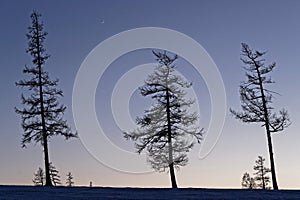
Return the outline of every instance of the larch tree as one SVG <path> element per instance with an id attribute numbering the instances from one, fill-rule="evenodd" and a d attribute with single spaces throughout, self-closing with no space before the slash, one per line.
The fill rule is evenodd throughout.
<path id="1" fill-rule="evenodd" d="M 59 172 L 56 168 L 52 163 L 51 161 L 49 164 L 49 167 L 51 180 L 54 185 L 54 186 L 61 185 L 61 181 L 60 179 Z"/>
<path id="2" fill-rule="evenodd" d="M 71 172 L 68 172 L 66 180 L 66 184 L 68 187 L 72 187 L 74 184 L 73 178 L 74 180 L 74 178 Z"/>
<path id="3" fill-rule="evenodd" d="M 274 108 L 272 106 L 273 101 L 273 97 L 276 93 L 268 89 L 267 85 L 274 83 L 269 75 L 273 70 L 277 63 L 273 63 L 269 65 L 265 65 L 265 61 L 264 56 L 267 52 L 254 51 L 246 44 L 242 42 L 242 48 L 241 59 L 244 65 L 244 68 L 246 72 L 246 81 L 242 82 L 240 86 L 240 93 L 242 112 L 238 112 L 230 109 L 231 113 L 238 119 L 246 123 L 261 123 L 265 127 L 267 138 L 268 147 L 271 169 L 273 188 L 274 190 L 278 190 L 278 186 L 276 176 L 275 163 L 273 153 L 273 148 L 271 134 L 282 131 L 290 125 L 290 121 L 287 110 L 283 109 L 278 113 L 274 112 Z"/>
<path id="4" fill-rule="evenodd" d="M 77 137 L 77 133 L 73 133 L 68 125 L 66 120 L 63 119 L 63 115 L 66 109 L 64 105 L 59 103 L 58 98 L 63 96 L 62 90 L 57 89 L 58 79 L 54 80 L 51 80 L 48 73 L 45 69 L 45 62 L 49 57 L 44 46 L 44 42 L 47 34 L 44 30 L 44 26 L 40 19 L 41 15 L 35 11 L 31 15 L 31 25 L 28 29 L 28 34 L 26 34 L 29 41 L 27 51 L 32 57 L 32 67 L 25 66 L 23 73 L 29 76 L 29 78 L 20 81 L 16 83 L 17 86 L 29 88 L 26 95 L 22 94 L 21 101 L 24 106 L 23 109 L 15 108 L 16 112 L 22 116 L 22 127 L 24 131 L 22 139 L 22 147 L 26 147 L 27 144 L 32 142 L 39 143 L 43 146 L 45 166 L 45 175 L 46 179 L 45 186 L 52 186 L 51 177 L 50 177 L 48 144 L 49 138 L 55 135 L 61 135 L 68 139 L 73 137 Z"/>
<path id="5" fill-rule="evenodd" d="M 242 186 L 242 188 L 249 189 L 254 189 L 256 188 L 256 184 L 254 178 L 250 176 L 251 175 L 247 172 L 246 171 L 243 175 L 241 184 Z"/>
<path id="6" fill-rule="evenodd" d="M 33 180 L 32 180 L 35 186 L 43 186 L 44 184 L 45 175 L 43 169 L 39 167 L 39 168 L 35 174 L 34 172 L 34 176 Z"/>
<path id="7" fill-rule="evenodd" d="M 145 82 L 145 85 L 139 88 L 142 96 L 149 96 L 156 102 L 147 110 L 145 110 L 145 115 L 137 118 L 138 129 L 130 132 L 124 132 L 124 137 L 135 142 L 135 146 L 139 154 L 145 150 L 147 154 L 147 160 L 153 169 L 159 172 L 169 171 L 171 180 L 172 188 L 177 188 L 177 185 L 174 168 L 178 168 L 187 164 L 188 160 L 187 154 L 194 145 L 196 140 L 199 144 L 201 142 L 204 131 L 197 126 L 198 120 L 198 116 L 196 112 L 189 112 L 188 108 L 194 103 L 194 100 L 185 98 L 186 92 L 184 89 L 191 87 L 191 83 L 187 82 L 180 76 L 175 73 L 175 66 L 174 62 L 178 59 L 177 55 L 172 56 L 167 54 L 166 51 L 162 52 L 158 52 L 152 51 L 155 57 L 158 65 L 153 73 L 149 75 Z"/>
<path id="8" fill-rule="evenodd" d="M 259 183 L 256 183 L 257 187 L 261 188 L 262 189 L 267 189 L 270 182 L 270 177 L 267 175 L 270 171 L 270 169 L 266 167 L 265 166 L 264 164 L 265 160 L 262 156 L 258 156 L 258 158 L 255 162 L 255 164 L 253 168 L 255 170 L 254 175 L 255 175 L 254 180 Z"/>

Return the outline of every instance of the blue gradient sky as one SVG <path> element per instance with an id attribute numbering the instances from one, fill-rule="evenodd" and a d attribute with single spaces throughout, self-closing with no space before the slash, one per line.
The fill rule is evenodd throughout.
<path id="1" fill-rule="evenodd" d="M 241 42 L 245 42 L 255 49 L 268 50 L 267 62 L 277 61 L 277 66 L 272 75 L 276 83 L 272 88 L 282 95 L 275 97 L 275 107 L 285 107 L 289 112 L 293 123 L 286 131 L 273 136 L 275 155 L 279 186 L 283 188 L 300 188 L 300 162 L 298 158 L 300 153 L 299 96 L 298 88 L 299 84 L 300 42 L 300 1 L 229 1 L 78 1 L 14 1 L 2 0 L 0 4 L 0 21 L 1 25 L 0 56 L 1 75 L 0 80 L 1 97 L 0 102 L 0 184 L 30 184 L 34 173 L 39 166 L 43 166 L 42 148 L 38 145 L 29 145 L 27 149 L 22 149 L 20 144 L 22 132 L 19 116 L 14 113 L 14 106 L 20 106 L 19 98 L 22 91 L 13 84 L 24 77 L 21 72 L 25 64 L 30 65 L 31 58 L 25 53 L 27 42 L 25 35 L 30 24 L 29 15 L 35 9 L 42 13 L 46 29 L 49 33 L 46 42 L 46 47 L 51 56 L 47 63 L 47 68 L 53 78 L 58 77 L 65 96 L 62 101 L 68 107 L 66 118 L 75 130 L 72 114 L 72 90 L 76 74 L 81 64 L 90 51 L 103 40 L 118 33 L 132 28 L 152 26 L 174 29 L 191 37 L 200 43 L 215 61 L 223 78 L 226 90 L 228 107 L 239 109 L 239 99 L 238 88 L 240 81 L 244 80 L 244 73 L 241 67 L 240 56 Z M 239 188 L 242 175 L 245 171 L 252 172 L 252 167 L 258 155 L 268 156 L 264 130 L 258 125 L 247 125 L 235 120 L 227 113 L 224 129 L 217 145 L 209 156 L 202 160 L 197 159 L 198 147 L 190 154 L 190 163 L 177 172 L 178 184 L 182 187 L 210 187 Z M 136 175 L 117 172 L 101 164 L 89 154 L 79 139 L 65 142 L 61 137 L 51 138 L 50 149 L 50 158 L 61 174 L 64 183 L 68 170 L 74 174 L 76 185 L 88 185 L 90 180 L 95 185 L 104 186 L 170 187 L 169 175 L 165 173 L 155 173 L 144 175 Z M 107 135 L 115 143 L 130 150 L 133 144 L 122 140 L 120 133 L 111 120 L 108 98 L 115 82 L 125 71 L 139 64 L 155 61 L 149 51 L 144 50 L 131 57 L 126 55 L 115 62 L 108 70 L 104 77 L 103 84 L 99 84 L 96 99 L 100 103 L 96 105 L 99 122 L 105 124 L 105 129 L 112 133 Z M 207 129 L 209 114 L 207 107 L 209 103 L 209 95 L 201 77 L 195 77 L 190 68 L 186 70 L 181 68 L 181 72 L 194 83 L 200 103 L 202 126 Z M 136 163 L 124 160 L 121 155 L 112 155 L 120 166 L 124 163 L 135 165 L 146 165 L 143 157 Z M 137 105 L 142 105 L 143 100 L 135 93 L 131 103 L 138 102 Z M 132 114 L 139 113 L 142 106 L 132 109 Z M 123 63 L 127 66 L 121 70 L 116 67 Z M 103 85 L 108 86 L 105 92 Z"/>

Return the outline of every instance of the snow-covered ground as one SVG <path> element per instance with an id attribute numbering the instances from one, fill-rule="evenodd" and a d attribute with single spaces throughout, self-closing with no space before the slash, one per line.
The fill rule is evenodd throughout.
<path id="1" fill-rule="evenodd" d="M 26 200 L 37 199 L 41 200 L 50 199 L 64 199 L 62 200 L 75 199 L 181 199 L 210 199 L 214 200 L 225 199 L 294 199 L 300 199 L 300 190 L 286 190 L 274 191 L 252 190 L 230 189 L 196 189 L 192 188 L 176 189 L 138 188 L 118 188 L 96 187 L 51 187 L 17 186 L 0 186 L 0 200 L 6 200 L 19 199 Z"/>

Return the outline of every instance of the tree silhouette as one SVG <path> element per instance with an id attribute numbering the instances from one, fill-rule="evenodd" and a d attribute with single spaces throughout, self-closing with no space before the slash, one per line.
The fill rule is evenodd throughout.
<path id="1" fill-rule="evenodd" d="M 250 189 L 254 189 L 256 188 L 256 184 L 254 178 L 252 178 L 248 172 L 245 172 L 242 178 L 242 183 L 241 181 L 242 188 Z"/>
<path id="2" fill-rule="evenodd" d="M 44 184 L 44 179 L 45 175 L 43 169 L 39 167 L 39 168 L 35 174 L 34 172 L 34 179 L 32 180 L 35 186 L 43 186 Z"/>
<path id="3" fill-rule="evenodd" d="M 271 105 L 273 101 L 273 95 L 276 93 L 266 88 L 267 85 L 274 83 L 271 78 L 268 74 L 274 69 L 276 63 L 273 63 L 267 66 L 265 64 L 265 59 L 262 57 L 267 53 L 265 52 L 255 51 L 251 50 L 247 44 L 242 43 L 242 57 L 241 59 L 245 66 L 244 67 L 246 74 L 247 80 L 241 83 L 240 88 L 241 105 L 243 112 L 238 112 L 230 109 L 231 113 L 238 119 L 246 123 L 262 123 L 266 130 L 269 154 L 271 167 L 272 179 L 273 186 L 274 190 L 278 190 L 278 186 L 276 178 L 275 163 L 273 155 L 273 150 L 271 134 L 272 133 L 283 131 L 290 123 L 288 113 L 284 108 L 278 113 L 274 113 L 274 109 Z"/>
<path id="4" fill-rule="evenodd" d="M 265 189 L 269 188 L 267 187 L 270 182 L 270 177 L 266 175 L 271 171 L 270 169 L 265 167 L 264 164 L 265 160 L 262 156 L 258 156 L 258 158 L 255 162 L 255 166 L 253 168 L 256 172 L 254 173 L 255 177 L 254 178 L 256 182 L 258 181 L 259 183 L 256 183 L 257 187 L 262 188 L 260 189 Z"/>
<path id="5" fill-rule="evenodd" d="M 56 88 L 59 79 L 52 81 L 45 69 L 45 62 L 49 57 L 43 44 L 47 34 L 44 30 L 44 26 L 40 19 L 41 15 L 35 11 L 31 15 L 32 24 L 28 29 L 29 31 L 27 35 L 26 35 L 29 41 L 27 51 L 32 57 L 33 68 L 25 66 L 23 73 L 28 75 L 31 77 L 26 80 L 22 80 L 16 83 L 17 86 L 26 87 L 30 90 L 28 96 L 22 94 L 21 99 L 24 109 L 15 108 L 16 112 L 22 116 L 22 127 L 24 131 L 22 141 L 22 147 L 26 147 L 26 144 L 34 141 L 37 143 L 42 143 L 44 154 L 46 181 L 45 186 L 52 186 L 49 167 L 48 141 L 51 136 L 57 135 L 61 135 L 68 139 L 72 137 L 77 137 L 77 133 L 72 133 L 70 128 L 65 120 L 63 120 L 63 115 L 65 111 L 66 107 L 58 102 L 58 98 L 63 96 L 62 90 Z"/>
<path id="6" fill-rule="evenodd" d="M 73 179 L 75 178 L 73 176 L 70 171 L 69 173 L 68 171 L 66 184 L 68 187 L 72 187 L 74 183 Z"/>
<path id="7" fill-rule="evenodd" d="M 200 143 L 204 131 L 195 125 L 198 119 L 197 113 L 188 113 L 187 108 L 191 106 L 195 101 L 185 99 L 186 92 L 183 90 L 190 87 L 192 83 L 186 82 L 181 76 L 174 74 L 175 68 L 174 63 L 178 57 L 176 55 L 172 57 L 168 55 L 165 51 L 163 53 L 153 51 L 154 56 L 159 64 L 154 73 L 148 76 L 144 86 L 140 87 L 141 96 L 151 96 L 156 102 L 151 108 L 145 111 L 145 115 L 137 120 L 138 129 L 134 131 L 124 133 L 124 138 L 133 140 L 138 153 L 145 151 L 147 152 L 148 160 L 152 167 L 154 169 L 159 172 L 163 172 L 169 169 L 172 187 L 173 188 L 177 188 L 175 173 L 174 168 L 178 168 L 181 166 L 185 166 L 188 162 L 187 152 L 193 147 L 195 138 L 198 143 Z"/>
<path id="8" fill-rule="evenodd" d="M 54 185 L 55 186 L 60 185 L 61 183 L 60 176 L 58 174 L 59 172 L 56 168 L 52 163 L 51 161 L 49 164 L 50 175 L 52 182 Z"/>

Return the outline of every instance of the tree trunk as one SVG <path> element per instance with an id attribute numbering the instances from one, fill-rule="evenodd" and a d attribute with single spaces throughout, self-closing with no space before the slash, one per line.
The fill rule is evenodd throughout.
<path id="1" fill-rule="evenodd" d="M 171 180 L 172 188 L 177 188 L 177 186 L 175 174 L 174 167 L 173 154 L 172 141 L 171 130 L 170 113 L 170 105 L 168 84 L 166 84 L 166 96 L 167 100 L 166 109 L 167 113 L 168 131 L 168 135 L 169 153 L 169 164 L 170 176 Z"/>
<path id="2" fill-rule="evenodd" d="M 46 179 L 45 186 L 53 186 L 52 183 L 50 175 L 49 158 L 48 147 L 47 134 L 45 122 L 44 112 L 43 95 L 42 86 L 40 82 L 40 91 L 41 107 L 41 113 L 42 127 L 43 143 L 44 153 L 45 169 L 45 173 Z M 40 76 L 40 80 L 41 82 L 41 75 Z M 41 74 L 41 70 L 40 73 Z"/>
<path id="3" fill-rule="evenodd" d="M 41 111 L 42 131 L 43 143 L 44 153 L 45 169 L 45 173 L 46 179 L 45 186 L 53 186 L 50 175 L 49 162 L 48 143 L 47 138 L 47 134 L 45 122 L 45 117 L 44 112 L 45 114 L 44 107 L 43 93 L 42 80 L 42 68 L 41 53 L 40 48 L 39 39 L 37 39 L 37 63 L 39 71 L 39 89 L 40 97 Z M 38 26 L 39 28 L 38 19 L 36 16 L 36 24 L 37 30 L 36 28 L 37 34 L 38 37 L 39 35 L 39 31 Z"/>
<path id="4" fill-rule="evenodd" d="M 45 171 L 46 181 L 45 186 L 53 186 L 50 175 L 49 162 L 48 148 L 47 139 L 47 135 L 45 138 L 43 135 L 44 146 L 43 144 L 44 148 L 44 155 L 45 167 Z"/>
<path id="5" fill-rule="evenodd" d="M 169 165 L 170 173 L 171 180 L 172 188 L 178 188 L 176 181 L 175 173 L 174 168 L 174 163 L 170 163 Z"/>
<path id="6" fill-rule="evenodd" d="M 260 72 L 257 65 L 256 64 L 256 68 L 258 75 L 260 86 L 261 94 L 262 98 L 263 110 L 264 110 L 265 126 L 267 135 L 268 147 L 270 160 L 271 170 L 272 180 L 273 188 L 274 190 L 278 190 L 278 186 L 276 178 L 275 165 L 273 154 L 273 149 L 271 135 L 269 123 L 269 116 L 266 103 L 263 86 Z"/>
<path id="7" fill-rule="evenodd" d="M 271 168 L 272 180 L 273 188 L 274 190 L 278 190 L 279 189 L 278 186 L 276 176 L 275 164 L 273 154 L 273 150 L 272 143 L 271 134 L 269 130 L 267 132 L 268 147 L 269 151 L 270 162 Z"/>

